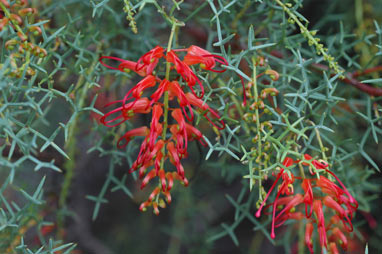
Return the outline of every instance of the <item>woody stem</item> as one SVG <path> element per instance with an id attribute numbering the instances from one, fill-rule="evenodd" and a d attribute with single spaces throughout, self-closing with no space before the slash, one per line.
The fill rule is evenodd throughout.
<path id="1" fill-rule="evenodd" d="M 168 91 L 164 91 L 164 109 L 163 122 L 162 139 L 165 139 L 167 131 L 168 123 L 168 114 L 169 102 L 169 98 Z M 171 49 L 173 40 L 176 29 L 177 24 L 174 22 L 172 25 L 172 27 L 169 39 L 167 49 L 168 53 Z M 170 75 L 171 63 L 167 61 L 166 66 L 166 70 L 165 79 L 169 81 Z M 163 146 L 162 151 L 163 156 L 161 160 L 161 163 L 160 168 L 163 169 L 165 158 L 164 153 L 165 155 L 165 146 Z"/>

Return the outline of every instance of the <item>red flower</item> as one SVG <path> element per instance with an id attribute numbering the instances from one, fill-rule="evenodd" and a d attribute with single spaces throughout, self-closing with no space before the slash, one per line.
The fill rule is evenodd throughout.
<path id="1" fill-rule="evenodd" d="M 305 244 L 308 246 L 310 253 L 313 253 L 313 245 L 312 236 L 314 227 L 312 223 L 307 223 L 305 229 Z"/>
<path id="2" fill-rule="evenodd" d="M 166 180 L 165 173 L 164 169 L 160 169 L 158 172 L 158 176 L 160 179 L 161 184 L 163 192 L 164 191 L 166 191 Z"/>
<path id="3" fill-rule="evenodd" d="M 260 217 L 262 208 L 265 204 L 265 203 L 278 181 L 282 176 L 283 180 L 283 181 L 276 195 L 275 201 L 273 203 L 272 222 L 272 226 L 271 237 L 275 239 L 274 227 L 275 229 L 275 218 L 276 208 L 278 203 L 278 199 L 281 193 L 282 194 L 286 194 L 288 195 L 293 193 L 293 188 L 291 191 L 289 190 L 290 184 L 294 182 L 294 177 L 291 173 L 291 177 L 286 173 L 284 173 L 284 169 L 281 169 L 277 176 L 276 180 L 267 194 L 260 207 L 256 213 L 256 217 Z M 293 161 L 293 159 L 286 157 L 283 163 L 283 165 L 288 167 L 292 165 Z"/>
<path id="4" fill-rule="evenodd" d="M 329 236 L 329 240 L 333 242 L 337 241 L 345 251 L 347 250 L 348 246 L 348 241 L 346 237 L 342 231 L 337 227 L 336 227 L 332 229 L 332 233 L 330 237 Z"/>
<path id="5" fill-rule="evenodd" d="M 146 137 L 141 146 L 137 159 L 133 164 L 129 171 L 129 173 L 131 173 L 135 171 L 139 168 L 140 168 L 140 177 L 145 172 L 147 168 L 153 165 L 155 165 L 156 170 L 159 171 L 159 164 L 160 160 L 163 156 L 160 150 L 161 150 L 164 145 L 164 141 L 159 139 L 152 149 L 150 149 L 149 144 L 149 137 Z M 157 131 L 154 136 L 155 140 L 159 135 L 161 130 L 161 124 L 160 127 Z M 155 161 L 152 160 L 155 159 Z"/>
<path id="6" fill-rule="evenodd" d="M 153 106 L 152 115 L 152 119 L 150 129 L 149 141 L 149 145 L 150 149 L 152 149 L 155 143 L 156 139 L 160 133 L 160 130 L 162 130 L 162 127 L 160 123 L 159 125 L 159 120 L 163 113 L 163 110 L 161 105 L 157 104 Z"/>
<path id="7" fill-rule="evenodd" d="M 351 221 L 354 212 L 358 206 L 358 204 L 335 174 L 328 169 L 326 163 L 313 160 L 311 156 L 305 155 L 305 160 L 311 160 L 313 167 L 313 171 L 325 169 L 324 171 L 331 175 L 340 183 L 341 188 L 331 180 L 322 175 L 318 178 L 310 178 L 295 177 L 291 172 L 289 176 L 285 171 L 285 169 L 281 169 L 277 175 L 276 179 L 256 213 L 256 217 L 259 217 L 266 201 L 279 180 L 282 178 L 282 182 L 279 186 L 274 202 L 266 207 L 272 206 L 272 224 L 271 237 L 275 238 L 274 228 L 281 226 L 286 221 L 291 219 L 300 220 L 304 218 L 308 219 L 305 234 L 305 242 L 312 254 L 313 252 L 312 234 L 314 229 L 314 224 L 316 224 L 319 237 L 320 245 L 325 248 L 338 253 L 336 242 L 338 242 L 345 251 L 347 248 L 348 242 L 344 232 L 350 232 L 354 230 Z M 298 193 L 293 196 L 293 184 L 295 180 L 303 180 L 301 184 L 304 195 Z M 289 167 L 296 163 L 300 163 L 300 161 L 295 161 L 287 156 L 283 163 L 284 166 Z M 301 203 L 305 203 L 305 215 L 297 210 Z M 325 224 L 325 213 L 333 213 L 329 223 Z M 319 189 L 324 196 L 317 195 Z M 302 165 L 308 166 L 308 163 L 302 161 Z M 279 198 L 281 194 L 287 196 Z M 279 211 L 277 215 L 275 211 Z"/>
<path id="8" fill-rule="evenodd" d="M 286 220 L 291 219 L 302 219 L 302 213 L 295 213 L 294 211 L 296 206 L 303 202 L 303 196 L 300 194 L 295 194 L 297 195 L 281 198 L 276 202 L 277 201 L 274 202 L 273 207 L 277 207 L 281 205 L 285 205 L 285 206 L 279 213 L 275 218 L 274 215 L 272 220 L 276 222 L 272 224 L 274 225 L 277 221 L 279 223 L 273 227 L 278 227 L 282 225 Z"/>
<path id="9" fill-rule="evenodd" d="M 204 102 L 200 99 L 204 93 L 204 89 L 200 80 L 189 66 L 198 62 L 202 68 L 217 72 L 222 72 L 213 69 L 217 62 L 227 64 L 224 58 L 212 55 L 207 51 L 195 46 L 189 48 L 186 61 L 181 61 L 175 51 L 167 52 L 165 57 L 165 51 L 162 47 L 157 46 L 145 54 L 136 62 L 129 61 L 114 57 L 100 57 L 100 63 L 108 68 L 123 71 L 133 70 L 144 78 L 126 93 L 122 100 L 110 102 L 107 106 L 121 103 L 121 106 L 105 114 L 101 119 L 101 123 L 109 127 L 118 126 L 138 113 L 152 113 L 149 127 L 145 126 L 127 131 L 118 141 L 117 146 L 122 149 L 130 142 L 133 137 L 144 136 L 137 158 L 132 165 L 128 172 L 139 171 L 139 178 L 142 179 L 141 188 L 145 187 L 153 178 L 158 177 L 161 187 L 154 188 L 147 201 L 141 204 L 140 209 L 145 210 L 147 206 L 153 206 L 155 214 L 159 214 L 159 208 L 166 205 L 162 202 L 158 202 L 160 195 L 164 195 L 168 203 L 172 202 L 170 192 L 175 179 L 179 181 L 187 187 L 188 183 L 181 160 L 187 156 L 188 140 L 198 140 L 202 145 L 206 145 L 202 133 L 185 120 L 194 121 L 193 106 L 200 110 L 209 122 L 218 129 L 223 129 L 225 125 L 218 113 L 213 110 Z M 188 85 L 182 87 L 177 80 L 161 79 L 154 75 L 154 70 L 164 55 L 169 67 L 170 64 Z M 175 166 L 177 172 L 165 172 L 164 164 L 167 159 Z M 121 62 L 117 68 L 104 64 L 101 59 L 109 59 Z M 176 98 L 180 108 L 168 108 L 169 102 Z M 158 82 L 159 85 L 150 96 L 143 97 L 148 88 L 154 88 Z M 200 87 L 201 95 L 198 99 L 194 88 L 197 82 Z M 167 126 L 170 111 L 170 115 L 177 123 Z M 168 95 L 162 104 L 160 101 L 164 94 Z M 184 89 L 188 87 L 193 93 L 185 93 Z M 296 216 L 288 214 L 288 219 Z M 172 135 L 168 137 L 167 129 Z M 216 125 L 216 120 L 220 122 L 219 126 Z"/>
<path id="10" fill-rule="evenodd" d="M 149 105 L 149 100 L 146 98 L 142 98 L 117 108 L 107 113 L 103 116 L 101 117 L 100 122 L 106 126 L 109 127 L 114 127 L 119 125 L 128 120 L 132 117 L 137 113 L 147 114 L 151 111 L 151 107 Z M 118 101 L 114 101 L 104 106 L 106 107 L 115 104 L 124 102 L 122 101 L 124 100 L 120 100 Z M 114 118 L 110 120 L 106 120 L 107 118 L 116 113 L 120 113 L 120 115 L 115 117 Z M 109 124 L 114 123 L 111 125 Z"/>
<path id="11" fill-rule="evenodd" d="M 209 71 L 218 72 L 222 72 L 226 71 L 226 69 L 220 70 L 214 70 L 215 64 L 216 66 L 216 61 L 224 65 L 228 65 L 228 63 L 225 58 L 222 57 L 217 55 L 212 54 L 206 50 L 194 45 L 191 45 L 187 50 L 187 54 L 184 58 L 184 63 L 188 65 L 200 64 L 201 68 Z"/>
<path id="12" fill-rule="evenodd" d="M 170 162 L 176 166 L 177 170 L 178 173 L 181 178 L 184 179 L 184 169 L 181 163 L 180 162 L 179 154 L 178 153 L 173 142 L 170 141 L 167 145 L 168 154 L 170 159 Z"/>
<path id="13" fill-rule="evenodd" d="M 183 130 L 180 130 L 178 125 L 176 124 L 170 126 L 170 131 L 172 135 L 171 140 L 175 141 L 176 145 L 176 148 L 180 155 L 181 157 L 186 156 L 187 152 L 185 148 L 184 150 L 185 144 L 185 142 L 188 142 L 188 138 L 189 137 L 185 137 L 184 132 Z M 187 138 L 187 140 L 185 139 Z"/>
<path id="14" fill-rule="evenodd" d="M 156 85 L 156 79 L 154 76 L 150 75 L 148 75 L 137 84 L 128 92 L 125 95 L 123 100 L 123 104 L 128 111 L 130 108 L 130 107 L 134 106 L 135 102 L 139 99 L 140 99 L 143 94 L 143 91 L 148 88 Z M 135 98 L 135 99 L 132 104 L 126 105 L 126 101 L 131 100 L 129 99 Z M 153 103 L 150 103 L 150 107 L 152 104 Z M 128 97 L 131 95 L 132 95 L 132 97 Z"/>
<path id="15" fill-rule="evenodd" d="M 177 124 L 178 133 L 182 133 L 181 139 L 178 138 L 177 147 L 177 152 L 181 154 L 185 154 L 187 150 L 188 142 L 188 137 L 186 127 L 186 123 L 184 118 L 180 109 L 174 109 L 171 114 L 173 118 L 177 121 L 178 125 Z"/>
<path id="16" fill-rule="evenodd" d="M 176 96 L 178 100 L 178 102 L 184 114 L 188 121 L 193 121 L 194 117 L 193 111 L 191 107 L 191 105 L 182 89 L 177 81 L 172 81 L 168 88 L 168 90 L 170 93 L 170 97 L 172 97 Z M 186 112 L 186 106 L 188 107 L 191 116 L 189 117 L 187 113 Z"/>
<path id="17" fill-rule="evenodd" d="M 153 191 L 149 196 L 149 197 L 147 201 L 150 202 L 160 193 L 160 188 L 158 187 L 156 187 Z"/>
<path id="18" fill-rule="evenodd" d="M 127 72 L 131 70 L 132 70 L 141 76 L 146 76 L 147 74 L 146 69 L 148 68 L 142 65 L 139 65 L 135 62 L 127 60 L 122 59 L 117 57 L 107 56 L 102 56 L 99 58 L 99 62 L 104 66 L 110 69 L 122 71 L 120 72 Z M 104 59 L 110 59 L 115 60 L 120 62 L 120 63 L 117 68 L 111 66 L 106 64 L 101 60 Z"/>
<path id="19" fill-rule="evenodd" d="M 146 74 L 151 74 L 155 68 L 158 63 L 159 59 L 163 57 L 164 50 L 162 47 L 158 46 L 155 47 L 148 52 L 143 55 L 137 62 L 136 69 L 136 71 L 139 71 L 145 68 L 147 68 L 146 72 L 148 73 Z M 143 62 L 143 64 L 140 63 Z"/>
<path id="20" fill-rule="evenodd" d="M 146 126 L 142 126 L 144 127 L 141 127 L 128 131 L 120 138 L 119 139 L 117 143 L 117 147 L 121 149 L 127 146 L 129 142 L 130 142 L 132 137 L 139 136 L 147 136 L 150 132 L 150 131 Z M 123 141 L 125 141 L 125 143 L 121 145 L 122 140 Z"/>
<path id="21" fill-rule="evenodd" d="M 201 98 L 204 96 L 204 88 L 201 81 L 200 80 L 191 69 L 188 65 L 181 61 L 174 51 L 171 51 L 167 53 L 166 58 L 167 61 L 174 64 L 175 70 L 181 75 L 184 80 L 188 85 L 192 92 L 196 97 Z M 197 82 L 201 90 L 201 92 L 200 96 L 198 96 L 193 88 Z"/>
<path id="22" fill-rule="evenodd" d="M 219 114 L 210 108 L 207 103 L 206 103 L 202 100 L 201 99 L 196 97 L 194 94 L 190 93 L 186 93 L 185 95 L 188 100 L 189 103 L 194 106 L 200 109 L 204 112 L 203 115 L 213 126 L 220 130 L 224 129 L 225 128 L 225 124 L 223 120 L 219 120 L 220 118 Z M 220 122 L 220 126 L 216 125 L 211 119 L 208 115 L 208 113 L 209 113 Z"/>
<path id="23" fill-rule="evenodd" d="M 311 183 L 311 179 L 304 179 L 302 185 L 302 187 L 305 193 L 304 197 L 305 209 L 305 213 L 307 218 L 310 218 L 312 214 L 313 210 L 313 192 Z M 308 208 L 310 205 L 310 211 L 308 214 Z"/>
<path id="24" fill-rule="evenodd" d="M 152 87 L 156 85 L 156 77 L 151 75 L 148 75 L 135 86 L 130 90 L 128 94 L 130 94 L 131 93 L 134 98 L 139 99 L 143 95 L 143 91 L 148 88 Z"/>
<path id="25" fill-rule="evenodd" d="M 188 141 L 189 140 L 191 141 L 196 139 L 197 140 L 204 146 L 207 146 L 206 142 L 201 132 L 193 126 L 189 124 L 186 123 L 186 129 Z"/>
<path id="26" fill-rule="evenodd" d="M 348 196 L 349 200 L 348 199 L 349 204 L 352 208 L 357 209 L 358 207 L 358 203 L 355 199 L 349 192 L 342 182 L 340 180 L 334 173 L 329 170 L 325 170 L 334 177 L 341 186 L 343 188 L 343 192 Z"/>
<path id="27" fill-rule="evenodd" d="M 325 196 L 323 200 L 323 202 L 327 207 L 331 208 L 337 212 L 341 218 L 346 217 L 348 222 L 349 222 L 351 225 L 350 220 L 347 215 L 347 213 L 343 207 L 336 201 L 330 196 Z M 352 231 L 352 230 L 353 229 L 349 230 Z"/>
<path id="28" fill-rule="evenodd" d="M 331 254 L 339 254 L 338 248 L 337 247 L 335 243 L 331 242 L 329 245 L 329 249 Z"/>
<path id="29" fill-rule="evenodd" d="M 358 204 L 355 200 L 355 203 L 351 202 L 350 199 L 346 198 L 344 195 L 345 192 L 336 185 L 326 178 L 321 175 L 319 180 L 317 180 L 318 186 L 320 186 L 323 192 L 330 195 L 324 198 L 324 204 L 337 212 L 346 229 L 350 232 L 353 231 L 353 226 L 351 222 L 353 212 L 357 209 L 353 206 L 358 206 Z M 347 210 L 343 209 L 342 204 L 346 204 Z M 336 199 L 337 201 L 333 200 Z M 350 214 L 350 219 L 349 217 Z"/>
<path id="30" fill-rule="evenodd" d="M 306 160 L 311 161 L 313 165 L 315 168 L 316 169 L 326 169 L 328 166 L 328 164 L 323 162 L 320 162 L 316 160 L 312 160 L 313 158 L 308 154 L 304 154 L 305 161 Z M 303 164 L 303 165 L 307 166 L 310 164 L 304 163 Z M 311 172 L 312 175 L 315 173 Z"/>
<path id="31" fill-rule="evenodd" d="M 313 205 L 313 210 L 316 215 L 317 219 L 317 227 L 319 234 L 320 244 L 323 248 L 323 246 L 327 247 L 327 240 L 326 235 L 325 222 L 324 215 L 322 207 L 322 202 L 319 200 L 314 200 Z"/>
<path id="32" fill-rule="evenodd" d="M 164 92 L 168 90 L 168 87 L 170 83 L 168 80 L 164 79 L 163 79 L 160 84 L 157 90 L 150 96 L 152 99 L 150 103 L 150 105 L 151 105 L 157 102 L 162 96 Z"/>

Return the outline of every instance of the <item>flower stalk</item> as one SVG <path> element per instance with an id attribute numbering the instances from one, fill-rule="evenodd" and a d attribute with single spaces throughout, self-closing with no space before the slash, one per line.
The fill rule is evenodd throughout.
<path id="1" fill-rule="evenodd" d="M 168 114 L 169 100 L 169 96 L 168 91 L 164 91 L 164 106 L 163 127 L 162 138 L 166 140 L 166 136 L 168 124 Z M 172 45 L 174 39 L 174 35 L 177 27 L 177 23 L 173 22 L 170 34 L 169 41 L 168 39 L 167 53 L 171 51 Z M 165 79 L 168 80 L 170 79 L 171 62 L 167 62 L 166 64 L 166 68 Z M 163 158 L 162 157 L 161 164 L 161 170 L 164 166 L 164 163 L 165 159 Z M 165 154 L 165 145 L 162 150 L 162 153 Z"/>

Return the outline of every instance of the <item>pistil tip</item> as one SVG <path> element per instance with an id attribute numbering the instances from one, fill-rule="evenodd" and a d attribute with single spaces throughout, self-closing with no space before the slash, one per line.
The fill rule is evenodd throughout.
<path id="1" fill-rule="evenodd" d="M 259 218 L 261 214 L 261 210 L 260 209 L 256 212 L 255 216 L 258 218 Z"/>

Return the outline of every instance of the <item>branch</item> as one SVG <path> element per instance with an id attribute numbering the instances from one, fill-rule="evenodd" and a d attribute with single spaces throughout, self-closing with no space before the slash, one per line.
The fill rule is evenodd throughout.
<path id="1" fill-rule="evenodd" d="M 372 96 L 378 97 L 382 96 L 382 88 L 377 88 L 363 83 L 356 78 L 373 72 L 380 71 L 382 71 L 382 66 L 375 66 L 377 67 L 368 68 L 363 71 L 347 72 L 344 74 L 345 78 L 341 81 L 347 84 L 349 84 L 362 91 Z M 328 67 L 325 65 L 319 64 L 315 64 L 315 63 L 311 65 L 315 71 L 319 72 L 320 71 L 327 71 Z M 336 74 L 331 74 L 331 78 L 332 77 Z"/>

